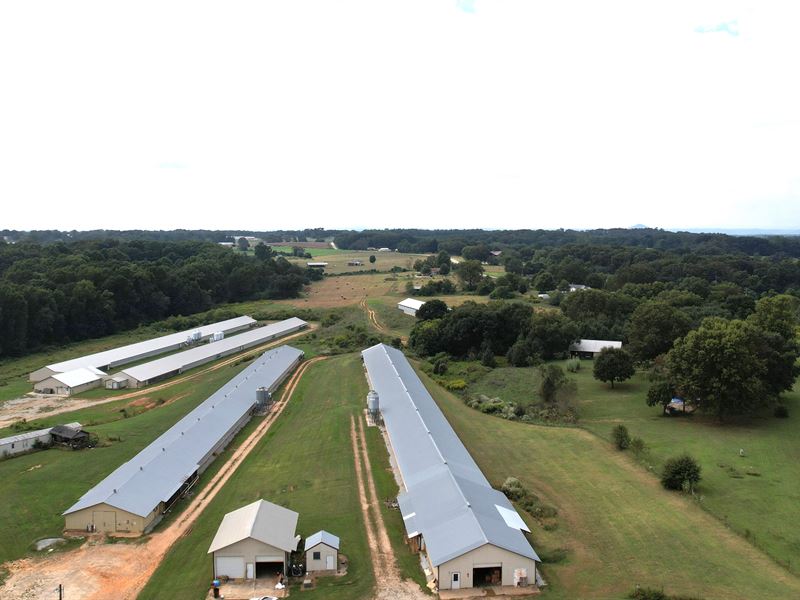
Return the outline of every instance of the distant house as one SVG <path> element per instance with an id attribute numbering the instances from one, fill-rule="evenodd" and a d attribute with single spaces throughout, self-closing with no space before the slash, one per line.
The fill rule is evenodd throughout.
<path id="1" fill-rule="evenodd" d="M 307 262 L 307 267 L 312 268 L 318 268 L 323 269 L 328 266 L 328 262 Z"/>
<path id="2" fill-rule="evenodd" d="M 416 316 L 417 311 L 425 304 L 425 302 L 411 298 L 407 298 L 397 304 L 397 308 L 406 314 L 412 316 Z"/>
<path id="3" fill-rule="evenodd" d="M 493 256 L 498 257 L 502 255 L 502 251 L 500 250 L 494 250 L 489 253 Z"/>
<path id="4" fill-rule="evenodd" d="M 544 300 L 548 300 L 550 299 L 550 295 L 547 293 L 538 293 L 537 296 L 539 299 Z"/>
<path id="5" fill-rule="evenodd" d="M 234 243 L 232 242 L 218 242 L 218 245 L 225 247 L 229 247 L 230 248 L 234 247 Z"/>
<path id="6" fill-rule="evenodd" d="M 569 350 L 571 356 L 582 358 L 593 358 L 605 348 L 622 348 L 622 342 L 618 341 L 598 340 L 582 339 L 577 342 L 570 345 Z"/>
<path id="7" fill-rule="evenodd" d="M 213 557 L 213 570 L 215 578 L 227 577 L 231 579 L 256 579 L 262 577 L 273 577 L 278 571 L 285 575 L 290 553 L 297 549 L 299 538 L 295 535 L 298 513 L 264 500 L 259 500 L 225 515 L 208 550 Z"/>
<path id="8" fill-rule="evenodd" d="M 591 289 L 590 287 L 585 285 L 579 284 L 569 284 L 569 292 L 573 292 Z"/>
<path id="9" fill-rule="evenodd" d="M 100 386 L 106 373 L 94 367 L 82 367 L 70 371 L 54 374 L 34 384 L 34 391 L 40 393 L 47 394 L 70 395 L 75 394 Z"/>
<path id="10" fill-rule="evenodd" d="M 362 266 L 363 264 L 364 263 L 360 260 L 349 260 L 347 264 L 349 266 Z"/>
<path id="11" fill-rule="evenodd" d="M 305 542 L 306 564 L 306 570 L 308 573 L 330 571 L 332 572 L 337 570 L 339 546 L 340 542 L 338 537 L 323 530 L 315 533 L 307 538 Z"/>

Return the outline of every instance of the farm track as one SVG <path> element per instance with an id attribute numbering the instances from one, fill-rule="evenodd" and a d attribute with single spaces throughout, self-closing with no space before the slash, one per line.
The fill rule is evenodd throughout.
<path id="1" fill-rule="evenodd" d="M 200 371 L 160 384 L 139 389 L 133 392 L 94 400 L 88 399 L 77 399 L 73 401 L 68 398 L 59 399 L 60 406 L 52 406 L 53 398 L 38 398 L 28 403 L 23 403 L 15 405 L 12 413 L 3 415 L 4 409 L 0 407 L 0 428 L 7 427 L 21 419 L 31 420 L 82 409 L 120 400 L 124 400 L 142 397 L 158 391 L 164 390 L 181 383 L 197 378 L 234 363 L 241 359 L 242 355 L 249 352 L 262 352 L 270 348 L 283 344 L 292 339 L 305 335 L 318 327 L 317 323 L 310 323 L 308 328 L 302 331 L 291 335 L 248 350 L 243 353 L 237 354 Z"/>
<path id="2" fill-rule="evenodd" d="M 382 333 L 386 333 L 387 331 L 386 327 L 380 323 L 377 317 L 377 313 L 367 305 L 367 298 L 368 297 L 364 296 L 359 303 L 359 306 L 366 311 L 369 321 L 378 331 Z"/>
<path id="3" fill-rule="evenodd" d="M 292 396 L 302 376 L 310 366 L 327 357 L 316 357 L 302 364 L 291 376 L 280 398 L 271 411 L 251 434 L 236 448 L 231 456 L 177 519 L 162 531 L 152 535 L 143 542 L 104 544 L 92 539 L 75 550 L 42 558 L 25 558 L 6 565 L 10 573 L 0 591 L 0 597 L 11 600 L 50 597 L 60 583 L 66 583 L 69 600 L 135 600 L 174 542 L 191 531 L 191 527 L 280 415 Z"/>
<path id="4" fill-rule="evenodd" d="M 369 546 L 372 557 L 371 563 L 376 582 L 374 600 L 429 600 L 429 596 L 422 592 L 413 581 L 403 579 L 399 573 L 393 549 L 380 511 L 379 500 L 371 470 L 362 418 L 351 416 L 351 437 L 359 496 Z"/>

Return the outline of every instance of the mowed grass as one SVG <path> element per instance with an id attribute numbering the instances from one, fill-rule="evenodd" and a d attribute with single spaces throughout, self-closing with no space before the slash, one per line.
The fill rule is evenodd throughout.
<path id="1" fill-rule="evenodd" d="M 359 356 L 352 354 L 328 359 L 311 366 L 301 380 L 289 404 L 264 437 L 208 506 L 191 531 L 174 545 L 139 597 L 143 599 L 178 598 L 204 598 L 212 577 L 211 560 L 206 553 L 224 514 L 261 498 L 287 507 L 299 513 L 298 533 L 305 537 L 322 528 L 341 537 L 341 552 L 349 558 L 349 572 L 345 577 L 320 579 L 315 590 L 302 592 L 303 598 L 339 600 L 364 598 L 370 594 L 374 584 L 364 524 L 360 508 L 350 436 L 350 416 L 360 415 L 367 388 Z M 380 448 L 372 443 L 371 450 Z"/>
<path id="2" fill-rule="evenodd" d="M 44 537 L 60 535 L 64 525 L 62 513 L 82 495 L 120 465 L 132 457 L 245 367 L 247 363 L 234 366 L 226 366 L 200 379 L 177 386 L 167 393 L 180 397 L 135 416 L 124 418 L 114 412 L 117 402 L 43 419 L 43 423 L 78 421 L 84 423 L 97 419 L 114 418 L 111 422 L 86 428 L 103 439 L 120 438 L 109 446 L 79 451 L 52 449 L 12 458 L 0 462 L 0 479 L 3 483 L 2 497 L 4 501 L 0 504 L 0 563 L 26 555 L 33 542 Z"/>
<path id="3" fill-rule="evenodd" d="M 315 254 L 315 249 L 307 249 L 316 260 L 329 263 L 325 268 L 325 272 L 330 274 L 357 273 L 363 271 L 375 270 L 386 273 L 395 267 L 406 269 L 412 269 L 415 261 L 426 258 L 428 254 L 408 254 L 396 252 L 363 251 L 323 249 L 324 254 Z M 285 257 L 291 262 L 304 266 L 310 259 L 297 257 Z M 363 265 L 357 266 L 349 266 L 348 262 L 356 260 L 361 261 Z M 376 258 L 375 263 L 370 263 L 369 258 L 373 254 Z"/>
<path id="4" fill-rule="evenodd" d="M 535 547 L 546 556 L 559 548 L 567 549 L 567 560 L 543 566 L 543 574 L 550 584 L 544 597 L 557 598 L 622 598 L 637 585 L 663 587 L 669 593 L 693 594 L 706 599 L 720 598 L 769 599 L 800 597 L 800 580 L 684 496 L 663 490 L 656 479 L 605 441 L 581 429 L 544 427 L 512 422 L 476 412 L 420 372 L 420 376 L 471 453 L 493 485 L 499 487 L 507 476 L 515 476 L 546 502 L 559 508 L 557 530 L 534 529 Z"/>

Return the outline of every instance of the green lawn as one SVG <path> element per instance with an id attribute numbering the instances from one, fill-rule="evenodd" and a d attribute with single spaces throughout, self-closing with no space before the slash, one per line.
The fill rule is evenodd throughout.
<path id="1" fill-rule="evenodd" d="M 202 378 L 176 386 L 165 392 L 165 398 L 177 398 L 130 418 L 123 418 L 119 411 L 119 405 L 128 401 L 115 402 L 40 420 L 42 425 L 78 420 L 82 423 L 102 422 L 87 428 L 104 440 L 113 437 L 122 441 L 111 441 L 110 446 L 80 451 L 52 449 L 0 461 L 0 479 L 3 483 L 4 502 L 0 503 L 0 562 L 18 558 L 27 553 L 31 544 L 41 538 L 61 534 L 64 522 L 61 513 L 89 489 L 124 462 L 128 460 L 246 366 L 243 362 L 235 366 L 226 366 Z"/>
<path id="2" fill-rule="evenodd" d="M 300 382 L 291 400 L 280 417 L 206 509 L 189 534 L 176 543 L 139 597 L 143 599 L 172 597 L 203 598 L 212 576 L 211 563 L 206 551 L 224 514 L 260 498 L 281 504 L 299 512 L 298 534 L 305 536 L 323 528 L 341 537 L 341 550 L 349 559 L 350 565 L 347 577 L 321 579 L 316 590 L 302 592 L 303 598 L 352 599 L 368 597 L 374 585 L 364 525 L 359 505 L 350 437 L 350 416 L 360 414 L 367 388 L 359 356 L 351 354 L 329 359 L 310 367 Z M 374 431 L 368 434 L 371 461 L 378 472 L 388 466 L 388 458 Z M 380 494 L 391 495 L 393 482 L 380 475 L 376 481 Z M 392 537 L 400 535 L 399 531 L 389 530 Z"/>
<path id="3" fill-rule="evenodd" d="M 490 481 L 498 488 L 507 476 L 518 476 L 528 488 L 559 509 L 555 531 L 534 528 L 535 548 L 546 556 L 565 548 L 565 560 L 545 565 L 542 570 L 550 584 L 543 598 L 623 598 L 636 584 L 663 587 L 669 593 L 695 594 L 705 599 L 718 598 L 770 599 L 800 597 L 800 580 L 684 496 L 662 490 L 657 480 L 629 457 L 613 449 L 606 441 L 579 428 L 545 427 L 513 422 L 479 413 L 420 374 L 442 409 Z"/>
<path id="4" fill-rule="evenodd" d="M 329 248 L 304 248 L 304 251 L 308 253 L 313 257 L 336 255 L 336 254 L 345 252 L 346 251 L 328 247 Z M 276 252 L 283 252 L 292 253 L 292 245 L 286 245 L 284 246 L 271 246 L 272 250 Z"/>

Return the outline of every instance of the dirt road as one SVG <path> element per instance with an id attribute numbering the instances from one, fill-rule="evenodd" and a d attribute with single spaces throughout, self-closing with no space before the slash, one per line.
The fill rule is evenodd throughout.
<path id="1" fill-rule="evenodd" d="M 291 377 L 282 394 L 270 413 L 233 453 L 220 469 L 177 519 L 162 531 L 154 534 L 141 542 L 105 544 L 98 540 L 88 541 L 76 550 L 54 554 L 45 558 L 27 558 L 5 565 L 11 573 L 0 590 L 0 598 L 16 600 L 57 597 L 56 589 L 59 584 L 65 584 L 65 600 L 134 600 L 174 542 L 190 530 L 191 526 L 283 411 L 303 374 L 311 365 L 326 358 L 318 357 L 301 364 Z"/>
<path id="2" fill-rule="evenodd" d="M 370 322 L 379 332 L 384 333 L 387 331 L 386 327 L 382 324 L 378 320 L 376 312 L 368 306 L 367 301 L 367 297 L 365 296 L 360 300 L 359 306 L 367 312 L 367 315 Z"/>
<path id="3" fill-rule="evenodd" d="M 189 375 L 172 379 L 164 383 L 143 388 L 127 393 L 99 399 L 91 399 L 56 396 L 38 396 L 31 398 L 22 398 L 8 401 L 0 405 L 0 428 L 7 427 L 19 419 L 31 420 L 77 410 L 110 402 L 140 397 L 169 388 L 183 382 L 197 378 L 240 360 L 244 353 L 240 353 Z M 306 334 L 314 330 L 319 326 L 315 323 L 310 323 L 309 327 L 300 332 L 294 334 L 255 348 L 248 349 L 246 353 L 262 352 L 268 349 L 285 343 L 292 339 Z"/>
<path id="4" fill-rule="evenodd" d="M 430 600 L 430 596 L 426 595 L 415 582 L 402 578 L 396 564 L 396 560 L 380 510 L 379 502 L 370 466 L 362 417 L 357 419 L 351 416 L 351 439 L 354 457 L 359 495 L 369 545 L 372 556 L 372 567 L 376 578 L 375 600 Z"/>

